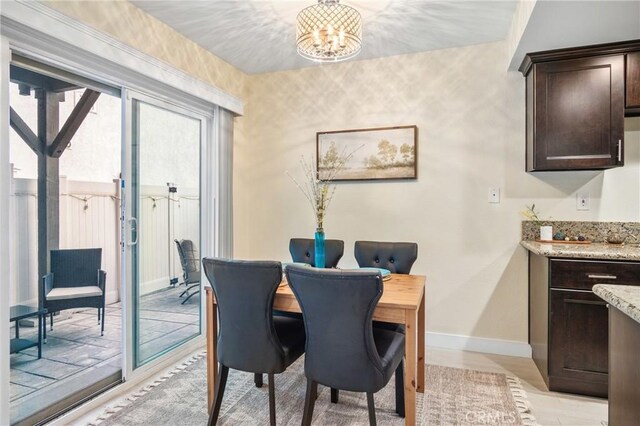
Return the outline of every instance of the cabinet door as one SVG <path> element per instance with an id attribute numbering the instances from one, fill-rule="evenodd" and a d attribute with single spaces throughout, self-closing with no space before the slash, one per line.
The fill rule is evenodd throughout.
<path id="1" fill-rule="evenodd" d="M 563 290 L 551 289 L 549 327 L 550 339 L 549 370 L 550 390 L 555 390 L 600 396 L 607 396 L 608 348 L 608 310 L 604 301 L 591 292 L 575 290 Z"/>
<path id="2" fill-rule="evenodd" d="M 626 109 L 634 109 L 638 111 L 630 111 L 634 116 L 636 112 L 640 114 L 640 52 L 628 53 L 626 59 Z"/>
<path id="3" fill-rule="evenodd" d="M 534 142 L 534 170 L 569 170 L 610 168 L 623 165 L 624 113 L 624 55 L 584 58 L 535 64 L 535 98 L 534 113 L 535 117 Z"/>

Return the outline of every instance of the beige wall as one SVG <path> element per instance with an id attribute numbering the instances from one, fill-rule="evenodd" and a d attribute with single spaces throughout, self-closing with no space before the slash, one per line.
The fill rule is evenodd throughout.
<path id="1" fill-rule="evenodd" d="M 236 256 L 246 258 L 289 259 L 288 240 L 294 236 L 312 236 L 315 221 L 306 200 L 285 175 L 285 169 L 300 177 L 299 156 L 314 153 L 316 131 L 414 124 L 419 127 L 419 168 L 417 181 L 340 183 L 325 225 L 327 237 L 345 239 L 346 252 L 340 266 L 355 266 L 353 243 L 357 239 L 417 241 L 420 255 L 413 272 L 427 275 L 427 331 L 525 342 L 527 338 L 527 256 L 519 245 L 521 210 L 534 201 L 543 212 L 556 218 L 638 220 L 640 197 L 638 165 L 640 132 L 628 133 L 627 167 L 605 172 L 530 174 L 524 172 L 525 103 L 524 78 L 518 73 L 506 73 L 507 43 L 489 44 L 253 76 L 248 77 L 244 139 L 236 144 L 235 196 Z M 577 213 L 575 207 L 575 192 L 579 189 L 591 192 L 592 211 Z M 487 203 L 489 186 L 501 186 L 501 204 Z"/>

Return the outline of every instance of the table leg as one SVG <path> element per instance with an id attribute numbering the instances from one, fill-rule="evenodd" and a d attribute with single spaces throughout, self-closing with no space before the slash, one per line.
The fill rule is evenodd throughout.
<path id="1" fill-rule="evenodd" d="M 42 315 L 38 315 L 38 359 L 41 359 L 42 355 L 42 324 L 43 320 L 42 319 Z"/>
<path id="2" fill-rule="evenodd" d="M 417 360 L 418 364 L 417 369 L 417 391 L 420 393 L 424 393 L 425 387 L 425 339 L 426 332 L 425 315 L 425 298 L 423 295 L 418 311 L 418 319 L 417 330 L 418 336 L 417 340 L 418 344 L 418 356 Z"/>
<path id="3" fill-rule="evenodd" d="M 405 425 L 412 426 L 416 424 L 416 386 L 417 382 L 416 378 L 417 358 L 417 311 L 407 309 L 405 312 L 405 325 L 406 329 L 405 342 L 405 357 L 406 361 L 405 370 L 404 388 L 405 408 Z"/>
<path id="4" fill-rule="evenodd" d="M 212 408 L 215 394 L 215 385 L 217 374 L 217 329 L 217 306 L 213 300 L 213 293 L 210 291 L 206 291 L 206 314 L 207 322 L 206 326 L 207 334 L 206 340 L 207 350 L 207 387 L 209 414 Z"/>
<path id="5" fill-rule="evenodd" d="M 15 338 L 18 339 L 19 339 L 19 320 L 16 320 L 15 323 Z"/>

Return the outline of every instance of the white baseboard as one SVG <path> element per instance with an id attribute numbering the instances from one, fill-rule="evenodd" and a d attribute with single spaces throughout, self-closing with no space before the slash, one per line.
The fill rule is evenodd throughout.
<path id="1" fill-rule="evenodd" d="M 518 357 L 531 358 L 532 352 L 530 345 L 525 342 L 513 341 L 497 339 L 477 337 L 431 332 L 427 332 L 426 337 L 426 345 L 429 347 L 478 352 L 512 356 Z"/>

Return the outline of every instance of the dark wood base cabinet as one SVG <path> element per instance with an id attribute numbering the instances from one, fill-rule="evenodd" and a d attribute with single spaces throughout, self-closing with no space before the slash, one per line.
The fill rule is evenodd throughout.
<path id="1" fill-rule="evenodd" d="M 612 306 L 609 311 L 610 336 L 609 345 L 609 426 L 640 425 L 640 324 Z"/>
<path id="2" fill-rule="evenodd" d="M 530 253 L 529 258 L 529 342 L 532 348 L 533 358 L 549 390 L 601 397 L 608 397 L 609 345 L 609 323 L 606 303 L 591 291 L 594 284 L 638 284 L 640 275 L 640 263 L 550 258 Z"/>

